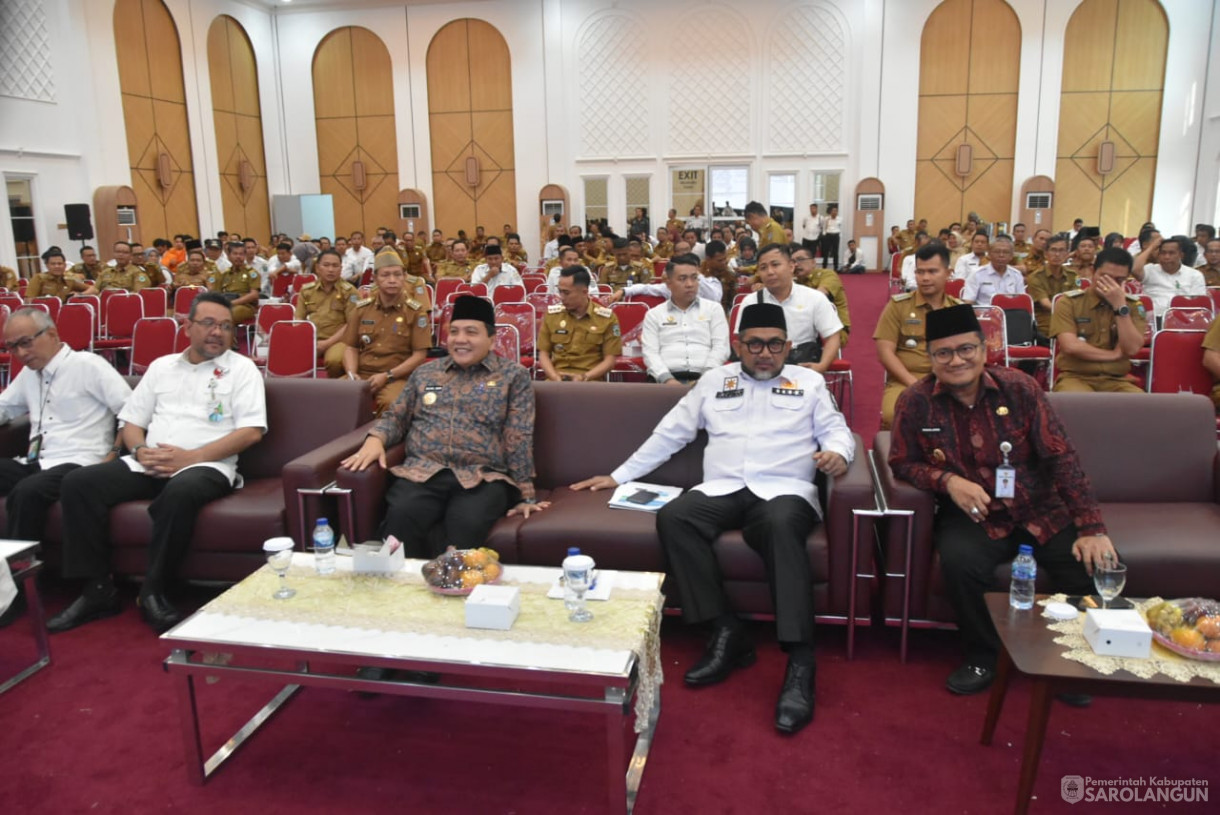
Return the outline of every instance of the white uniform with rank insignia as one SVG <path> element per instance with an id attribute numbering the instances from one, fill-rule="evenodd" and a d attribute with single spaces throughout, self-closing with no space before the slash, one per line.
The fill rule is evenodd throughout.
<path id="1" fill-rule="evenodd" d="M 700 428 L 709 436 L 703 463 L 704 482 L 693 488 L 709 496 L 725 496 L 747 487 L 758 498 L 768 500 L 785 495 L 800 496 L 821 514 L 814 483 L 816 465 L 812 456 L 820 450 L 838 453 L 850 464 L 855 455 L 854 439 L 841 413 L 835 408 L 822 376 L 818 372 L 787 364 L 778 376 L 768 380 L 757 380 L 744 372 L 739 362 L 709 370 L 662 420 L 647 441 L 610 476 L 620 484 L 636 480 L 651 472 L 696 438 Z"/>

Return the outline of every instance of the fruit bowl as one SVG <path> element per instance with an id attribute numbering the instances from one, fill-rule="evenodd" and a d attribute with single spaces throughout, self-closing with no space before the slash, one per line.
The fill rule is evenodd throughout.
<path id="1" fill-rule="evenodd" d="M 467 596 L 479 585 L 499 583 L 503 569 L 500 563 L 498 553 L 489 548 L 469 549 L 460 550 L 450 547 L 436 558 L 425 563 L 420 569 L 429 590 L 435 593 L 450 596 Z"/>
<path id="2" fill-rule="evenodd" d="M 1194 660 L 1213 662 L 1220 662 L 1220 605 L 1217 601 L 1203 598 L 1184 598 L 1160 603 L 1146 610 L 1146 618 L 1156 642 L 1172 652 Z"/>

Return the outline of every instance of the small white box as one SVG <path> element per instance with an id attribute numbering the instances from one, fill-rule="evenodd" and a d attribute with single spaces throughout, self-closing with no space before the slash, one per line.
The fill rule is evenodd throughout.
<path id="1" fill-rule="evenodd" d="M 357 573 L 370 574 L 389 574 L 397 572 L 402 569 L 405 564 L 405 554 L 404 547 L 396 542 L 388 542 L 381 544 L 375 541 L 370 541 L 363 544 L 358 544 L 352 547 L 353 563 L 353 571 Z"/>
<path id="2" fill-rule="evenodd" d="M 1149 658 L 1151 650 L 1152 632 L 1143 617 L 1135 609 L 1087 609 L 1082 634 L 1097 655 L 1137 658 Z"/>
<path id="3" fill-rule="evenodd" d="M 465 622 L 467 627 L 472 628 L 503 630 L 510 630 L 519 613 L 520 607 L 520 593 L 518 587 L 481 584 L 475 587 L 465 602 Z"/>

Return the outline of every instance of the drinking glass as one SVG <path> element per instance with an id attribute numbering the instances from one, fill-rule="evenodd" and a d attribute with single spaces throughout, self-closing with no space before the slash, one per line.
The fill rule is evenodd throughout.
<path id="1" fill-rule="evenodd" d="M 1093 575 L 1094 584 L 1103 602 L 1103 608 L 1109 608 L 1109 603 L 1120 595 L 1125 585 L 1127 573 L 1127 567 L 1123 564 L 1113 561 L 1106 561 L 1104 565 L 1095 567 Z"/>
<path id="2" fill-rule="evenodd" d="M 285 600 L 295 596 L 296 591 L 286 585 L 286 575 L 292 561 L 293 551 L 293 541 L 289 538 L 274 538 L 265 542 L 263 547 L 269 564 L 279 577 L 279 590 L 272 595 L 274 599 Z"/>

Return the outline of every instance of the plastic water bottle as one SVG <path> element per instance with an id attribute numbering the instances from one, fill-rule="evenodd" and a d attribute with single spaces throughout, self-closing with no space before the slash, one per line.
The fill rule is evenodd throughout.
<path id="1" fill-rule="evenodd" d="M 1015 609 L 1026 610 L 1033 608 L 1035 596 L 1035 581 L 1037 570 L 1037 564 L 1033 556 L 1033 549 L 1031 545 L 1023 544 L 1019 546 L 1019 553 L 1012 563 L 1010 591 L 1010 606 Z"/>
<path id="2" fill-rule="evenodd" d="M 329 526 L 327 518 L 318 518 L 313 535 L 316 572 L 320 575 L 329 575 L 335 571 L 335 557 L 334 550 L 335 542 L 333 529 Z"/>
<path id="3" fill-rule="evenodd" d="M 570 613 L 579 608 L 580 604 L 576 594 L 569 586 L 565 578 L 563 588 L 564 602 L 566 610 Z M 581 553 L 579 547 L 568 547 L 566 562 L 567 558 L 578 557 Z"/>

